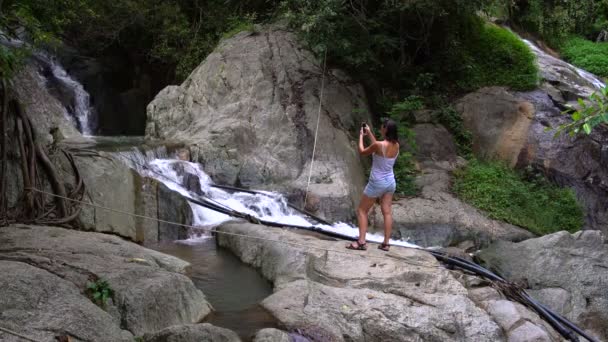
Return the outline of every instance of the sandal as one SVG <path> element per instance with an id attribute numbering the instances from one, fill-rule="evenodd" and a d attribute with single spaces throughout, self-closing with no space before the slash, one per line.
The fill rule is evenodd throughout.
<path id="1" fill-rule="evenodd" d="M 390 248 L 390 244 L 387 244 L 383 243 L 378 246 L 378 249 L 388 252 Z"/>
<path id="2" fill-rule="evenodd" d="M 367 250 L 367 244 L 366 242 L 362 244 L 357 241 L 354 242 L 346 246 L 347 249 L 356 250 Z M 356 244 L 356 245 L 353 244 L 357 243 Z"/>

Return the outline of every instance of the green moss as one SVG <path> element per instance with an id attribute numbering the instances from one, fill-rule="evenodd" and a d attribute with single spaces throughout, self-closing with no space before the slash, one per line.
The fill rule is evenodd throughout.
<path id="1" fill-rule="evenodd" d="M 608 77 L 608 42 L 596 43 L 580 37 L 571 36 L 560 45 L 560 50 L 562 57 L 571 63 L 585 70 L 602 77 Z"/>
<path id="2" fill-rule="evenodd" d="M 529 90 L 535 88 L 538 82 L 538 69 L 535 62 L 535 56 L 524 42 L 510 31 L 491 24 L 481 24 L 465 44 L 462 49 L 451 62 L 458 66 L 456 84 L 463 90 L 473 90 L 485 86 L 505 86 L 517 90 Z"/>
<path id="3" fill-rule="evenodd" d="M 550 184 L 541 176 L 527 177 L 498 162 L 480 162 L 473 159 L 466 168 L 456 171 L 453 189 L 458 196 L 468 203 L 488 213 L 489 217 L 523 227 L 534 233 L 541 235 L 563 230 L 574 232 L 582 228 L 583 222 L 583 211 L 576 199 L 572 190 L 558 187 Z"/>

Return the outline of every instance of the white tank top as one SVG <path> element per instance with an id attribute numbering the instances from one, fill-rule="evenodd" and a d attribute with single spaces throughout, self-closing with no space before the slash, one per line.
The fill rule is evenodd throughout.
<path id="1" fill-rule="evenodd" d="M 370 180 L 384 180 L 388 178 L 394 178 L 393 168 L 399 153 L 393 158 L 386 158 L 386 149 L 385 144 L 382 144 L 381 151 L 382 149 L 382 156 L 375 153 L 371 156 L 373 157 L 372 166 L 370 174 Z"/>

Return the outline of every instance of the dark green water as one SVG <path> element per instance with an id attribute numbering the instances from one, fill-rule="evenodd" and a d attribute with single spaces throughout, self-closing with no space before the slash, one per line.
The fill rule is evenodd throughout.
<path id="1" fill-rule="evenodd" d="M 233 330 L 246 341 L 251 340 L 251 335 L 260 329 L 271 327 L 277 327 L 277 323 L 273 316 L 271 315 L 258 304 L 272 293 L 272 284 L 265 279 L 254 269 L 244 264 L 233 254 L 223 249 L 216 247 L 215 239 L 210 238 L 194 244 L 187 244 L 175 242 L 170 242 L 150 247 L 161 252 L 174 256 L 191 263 L 190 276 L 197 287 L 201 289 L 215 310 L 212 314 L 206 317 L 204 321 L 215 325 Z"/>

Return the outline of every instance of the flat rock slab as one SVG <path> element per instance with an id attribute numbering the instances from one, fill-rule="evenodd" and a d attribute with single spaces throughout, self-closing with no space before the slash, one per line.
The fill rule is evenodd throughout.
<path id="1" fill-rule="evenodd" d="M 102 339 L 83 337 L 102 335 L 109 341 L 120 341 L 123 336 L 138 336 L 148 332 L 154 332 L 172 325 L 198 322 L 211 311 L 211 307 L 201 292 L 184 273 L 188 264 L 182 260 L 150 250 L 112 235 L 77 231 L 54 227 L 15 225 L 0 228 L 0 260 L 4 269 L 0 289 L 0 308 L 12 308 L 0 311 L 0 325 L 29 335 L 49 338 L 64 333 L 81 340 L 106 341 Z M 114 297 L 107 303 L 105 311 L 93 304 L 85 294 L 87 283 L 100 278 L 106 280 L 114 291 Z M 72 321 L 79 324 L 67 324 Z"/>
<path id="2" fill-rule="evenodd" d="M 310 234 L 304 235 L 288 230 L 241 223 L 228 223 L 219 227 L 218 241 L 220 245 L 232 251 L 245 262 L 259 268 L 263 275 L 274 282 L 274 293 L 263 301 L 262 305 L 277 318 L 288 331 L 293 331 L 313 341 L 508 341 L 515 332 L 513 325 L 504 330 L 493 314 L 486 310 L 486 305 L 470 295 L 465 282 L 459 279 L 441 265 L 428 253 L 421 250 L 393 246 L 388 254 L 372 246 L 366 251 L 349 251 L 345 249 L 346 242 L 319 238 Z M 538 327 L 552 341 L 557 341 L 555 333 L 537 320 L 522 320 L 519 312 L 516 320 Z M 251 237 L 225 235 L 220 232 L 234 233 Z"/>

